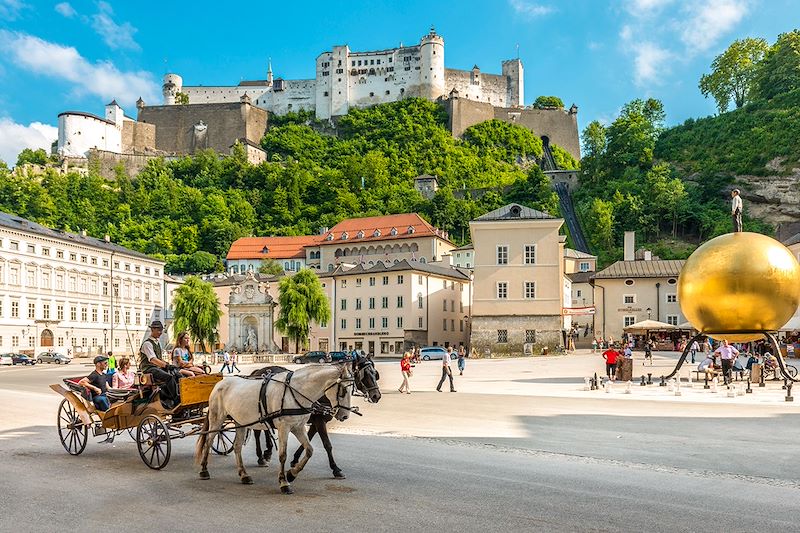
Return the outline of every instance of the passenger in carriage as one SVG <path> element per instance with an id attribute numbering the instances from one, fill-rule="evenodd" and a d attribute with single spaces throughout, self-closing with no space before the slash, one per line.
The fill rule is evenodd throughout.
<path id="1" fill-rule="evenodd" d="M 135 373 L 130 370 L 130 359 L 126 357 L 122 357 L 118 362 L 117 372 L 114 373 L 112 379 L 112 388 L 117 389 L 133 389 L 135 382 Z"/>
<path id="2" fill-rule="evenodd" d="M 173 364 L 179 368 L 182 376 L 187 377 L 192 377 L 196 375 L 202 375 L 205 373 L 203 369 L 194 365 L 193 356 L 190 347 L 190 338 L 187 331 L 183 331 L 177 335 L 176 345 L 172 352 Z"/>
<path id="3" fill-rule="evenodd" d="M 108 384 L 111 376 L 106 373 L 108 365 L 108 356 L 100 355 L 94 358 L 95 369 L 89 376 L 85 377 L 79 381 L 79 385 L 84 387 L 92 392 L 92 400 L 95 407 L 100 410 L 105 411 L 111 407 L 107 395 Z"/>

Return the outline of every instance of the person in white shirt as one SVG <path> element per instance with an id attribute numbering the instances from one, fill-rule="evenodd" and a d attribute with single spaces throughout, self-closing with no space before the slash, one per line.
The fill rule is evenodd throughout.
<path id="1" fill-rule="evenodd" d="M 439 383 L 437 387 L 437 391 L 441 393 L 441 388 L 446 378 L 449 378 L 450 388 L 450 392 L 457 392 L 454 388 L 453 378 L 452 371 L 450 366 L 451 358 L 452 348 L 448 348 L 447 353 L 443 354 L 442 365 L 442 375 Z"/>
<path id="2" fill-rule="evenodd" d="M 695 358 L 696 354 L 700 349 L 699 345 L 695 339 L 690 346 L 691 359 L 691 363 L 695 365 Z"/>
<path id="3" fill-rule="evenodd" d="M 731 370 L 735 361 L 738 358 L 739 352 L 735 347 L 728 344 L 727 340 L 722 340 L 721 344 L 714 353 L 719 354 L 720 356 L 724 379 L 727 381 L 731 379 Z"/>
<path id="4" fill-rule="evenodd" d="M 742 211 L 743 207 L 739 189 L 733 189 L 731 192 L 732 199 L 731 210 L 733 225 L 733 232 L 742 232 Z"/>

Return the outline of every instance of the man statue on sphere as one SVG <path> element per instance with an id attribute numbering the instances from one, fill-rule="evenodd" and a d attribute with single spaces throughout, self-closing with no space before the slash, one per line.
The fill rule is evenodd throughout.
<path id="1" fill-rule="evenodd" d="M 734 232 L 742 232 L 742 201 L 739 189 L 733 189 L 731 192 L 732 201 L 731 208 L 731 212 Z"/>

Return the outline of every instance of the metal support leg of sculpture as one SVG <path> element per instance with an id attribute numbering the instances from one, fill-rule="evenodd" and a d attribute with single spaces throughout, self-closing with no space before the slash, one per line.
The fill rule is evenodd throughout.
<path id="1" fill-rule="evenodd" d="M 777 339 L 772 332 L 765 332 L 765 335 L 774 349 L 774 354 L 778 362 L 779 367 L 781 374 L 784 378 L 789 380 L 793 382 L 800 382 L 800 379 L 791 377 L 788 372 L 782 355 L 780 349 Z"/>
<path id="2" fill-rule="evenodd" d="M 676 365 L 675 369 L 668 375 L 663 377 L 665 379 L 669 379 L 676 375 L 685 361 L 690 351 L 690 347 L 692 346 L 694 342 L 705 336 L 705 334 L 699 333 L 688 342 L 687 342 L 682 354 Z"/>

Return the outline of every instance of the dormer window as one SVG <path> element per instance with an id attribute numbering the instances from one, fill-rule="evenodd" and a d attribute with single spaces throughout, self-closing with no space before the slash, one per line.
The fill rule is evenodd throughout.
<path id="1" fill-rule="evenodd" d="M 264 246 L 261 251 L 262 254 L 268 254 L 269 252 L 269 248 L 266 246 Z"/>
<path id="2" fill-rule="evenodd" d="M 360 238 L 364 238 L 364 234 L 365 235 L 363 230 L 359 230 L 359 232 L 357 234 L 357 238 L 362 239 Z"/>
<path id="3" fill-rule="evenodd" d="M 408 226 L 407 230 L 407 234 L 413 234 L 415 231 L 414 227 L 412 226 Z"/>
<path id="4" fill-rule="evenodd" d="M 378 229 L 376 229 L 373 233 L 373 237 L 380 237 L 381 235 L 381 231 Z"/>
<path id="5" fill-rule="evenodd" d="M 347 232 L 343 232 L 341 235 L 341 240 L 347 240 L 348 238 L 348 234 Z"/>
<path id="6" fill-rule="evenodd" d="M 333 240 L 333 234 L 328 234 L 326 237 L 326 241 L 330 241 Z"/>
<path id="7" fill-rule="evenodd" d="M 397 229 L 393 227 L 390 232 L 391 235 L 394 236 L 398 234 L 398 233 Z"/>

